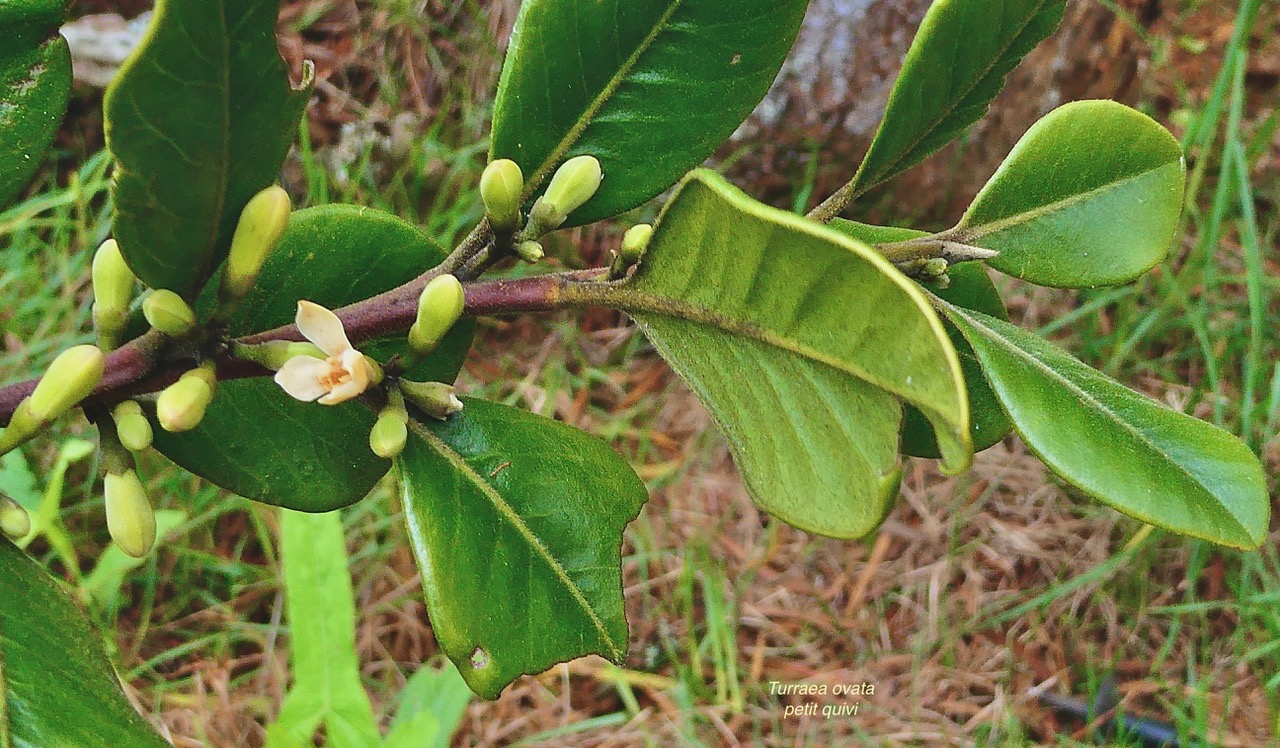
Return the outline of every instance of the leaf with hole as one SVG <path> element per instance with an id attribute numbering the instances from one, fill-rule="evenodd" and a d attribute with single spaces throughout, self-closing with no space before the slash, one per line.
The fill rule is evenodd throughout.
<path id="1" fill-rule="evenodd" d="M 1270 502 L 1261 465 L 1245 443 L 1211 424 L 1164 407 L 1102 375 L 1041 338 L 1004 321 L 942 302 L 947 314 L 970 342 L 992 387 L 1024 442 L 1052 471 L 1074 487 L 1121 512 L 1158 527 L 1235 548 L 1252 549 L 1260 545 L 1268 529 Z"/>
<path id="2" fill-rule="evenodd" d="M 391 466 L 368 449 L 368 436 L 376 417 L 357 401 L 330 406 L 294 401 L 268 378 L 221 381 L 214 400 L 197 430 L 173 435 L 155 427 L 155 446 L 174 462 L 224 488 L 257 501 L 303 511 L 327 511 L 354 503 L 364 496 Z M 333 308 L 358 301 L 408 282 L 444 259 L 446 253 L 414 226 L 393 216 L 369 209 L 335 205 L 294 212 L 285 236 L 268 259 L 255 286 L 230 323 L 231 335 L 242 335 L 293 322 L 297 299 L 306 299 Z M 463 319 L 426 363 L 409 373 L 415 379 L 453 381 L 470 346 L 475 322 Z M 405 350 L 403 338 L 391 338 L 359 346 L 363 352 L 383 361 Z"/>
<path id="3" fill-rule="evenodd" d="M 240 212 L 252 196 L 275 181 L 310 95 L 310 67 L 299 90 L 291 87 L 288 72 L 278 52 L 275 32 L 279 3 L 271 0 L 159 0 L 147 34 L 118 72 L 103 101 L 107 145 L 118 166 L 112 192 L 115 213 L 111 232 L 134 273 L 150 287 L 170 289 L 191 299 L 226 256 Z"/>
<path id="4" fill-rule="evenodd" d="M 1040 285 L 1076 288 L 1117 284 L 1135 279 L 1163 260 L 1177 230 L 1183 199 L 1185 170 L 1180 146 L 1168 131 L 1146 115 L 1112 101 L 1084 101 L 1061 106 L 1035 124 L 1022 138 L 972 204 L 957 227 L 942 237 L 1001 252 L 988 263 L 1000 271 Z"/>
<path id="5" fill-rule="evenodd" d="M 997 443 L 1010 433 L 1012 425 L 988 384 L 972 349 L 962 335 L 949 320 L 943 319 L 948 336 L 957 353 L 967 389 L 970 417 L 971 436 L 975 453 L 984 450 Z M 929 291 L 952 303 L 1007 320 L 1008 315 L 1000 296 L 982 264 L 975 262 L 966 262 L 949 267 L 950 284 L 945 290 L 930 286 Z M 937 458 L 941 456 L 932 429 L 923 413 L 908 404 L 904 412 L 901 451 L 905 454 L 918 457 Z M 903 228 L 874 226 L 836 218 L 829 225 L 837 231 L 869 244 L 890 244 L 927 236 L 927 232 Z"/>
<path id="6" fill-rule="evenodd" d="M 952 140 L 983 115 L 1004 84 L 1006 76 L 1030 51 L 1057 28 L 1065 10 L 1065 0 L 1003 0 L 997 4 L 986 0 L 938 0 L 930 6 L 908 52 L 875 137 L 849 188 L 856 196 L 912 166 Z"/>
<path id="7" fill-rule="evenodd" d="M 538 195 L 556 167 L 576 155 L 594 155 L 603 165 L 604 181 L 595 197 L 570 216 L 567 225 L 584 224 L 624 212 L 659 194 L 713 153 L 763 98 L 790 50 L 806 8 L 805 0 L 742 0 L 729 8 L 717 0 L 527 0 L 521 7 L 502 73 L 495 104 L 491 158 L 510 158 L 522 166 L 528 183 L 524 196 L 528 202 Z"/>
<path id="8" fill-rule="evenodd" d="M 64 18 L 64 4 L 59 0 L 14 0 L 0 4 L 0 24 L 5 38 L 0 43 L 0 208 L 7 206 L 27 184 L 40 166 L 66 110 L 71 91 L 72 73 L 69 46 L 57 31 Z"/>
<path id="9" fill-rule="evenodd" d="M 828 227 L 755 202 L 709 171 L 694 172 L 664 209 L 643 261 L 632 278 L 623 284 L 570 286 L 564 293 L 570 299 L 627 310 L 712 414 L 726 436 L 752 498 L 762 509 L 802 529 L 836 537 L 860 537 L 877 526 L 898 491 L 897 451 L 902 399 L 921 408 L 940 435 L 948 471 L 965 470 L 971 459 L 967 404 L 959 362 L 941 323 L 918 288 L 871 248 Z"/>
<path id="10" fill-rule="evenodd" d="M 95 630 L 83 611 L 69 597 L 65 587 L 9 541 L 0 536 L 0 742 L 7 748 L 48 748 L 52 746 L 75 746 L 79 748 L 161 748 L 168 745 L 130 705 L 102 646 L 102 635 Z"/>
<path id="11" fill-rule="evenodd" d="M 619 663 L 628 649 L 619 557 L 624 527 L 636 517 L 648 494 L 627 462 L 601 441 L 567 425 L 501 405 L 467 399 L 464 410 L 443 422 L 427 418 L 412 421 L 408 443 L 398 462 L 410 537 L 422 574 L 425 597 L 435 636 L 469 685 L 480 696 L 494 699 L 515 677 L 542 672 L 556 663 L 593 653 Z"/>

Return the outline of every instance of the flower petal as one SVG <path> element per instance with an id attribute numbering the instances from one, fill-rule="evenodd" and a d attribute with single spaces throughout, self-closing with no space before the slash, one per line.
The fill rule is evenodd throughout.
<path id="1" fill-rule="evenodd" d="M 296 322 L 299 329 L 306 338 L 319 347 L 330 357 L 339 357 L 352 348 L 339 318 L 333 312 L 322 306 L 306 300 L 299 300 Z"/>
<path id="2" fill-rule="evenodd" d="M 348 380 L 335 387 L 326 395 L 317 401 L 323 405 L 336 405 L 356 397 L 363 392 L 363 388 L 359 387 L 356 382 Z"/>
<path id="3" fill-rule="evenodd" d="M 330 365 L 327 361 L 303 355 L 290 358 L 275 375 L 274 381 L 291 396 L 304 402 L 311 402 L 330 391 L 321 381 L 321 377 L 329 371 Z"/>
<path id="4" fill-rule="evenodd" d="M 372 375 L 371 369 L 364 355 L 357 351 L 352 349 L 343 353 L 341 357 L 341 364 L 351 377 L 351 381 L 358 387 L 359 392 L 363 392 L 368 388 Z"/>

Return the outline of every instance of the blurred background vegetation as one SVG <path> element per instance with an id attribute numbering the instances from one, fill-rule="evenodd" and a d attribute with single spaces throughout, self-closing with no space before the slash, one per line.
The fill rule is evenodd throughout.
<path id="1" fill-rule="evenodd" d="M 1242 554 L 1160 534 L 1063 490 L 1014 438 L 981 455 L 972 473 L 947 479 L 925 460 L 908 464 L 903 498 L 878 537 L 865 544 L 830 541 L 775 523 L 754 510 L 706 413 L 620 314 L 597 309 L 581 315 L 486 321 L 459 384 L 464 390 L 576 424 L 609 440 L 647 480 L 653 498 L 625 536 L 623 573 L 632 635 L 625 669 L 587 658 L 516 683 L 498 701 L 468 706 L 453 745 L 640 746 L 1087 745 L 1090 727 L 1047 710 L 1037 697 L 1048 692 L 1091 698 L 1108 675 L 1115 676 L 1126 712 L 1157 716 L 1218 747 L 1276 745 L 1280 728 L 1280 532 L 1257 553 Z M 1002 284 L 1013 317 L 1140 391 L 1239 433 L 1264 456 L 1274 498 L 1280 468 L 1280 17 L 1261 0 L 1074 0 L 1062 29 L 1026 61 L 986 119 L 955 144 L 857 206 L 856 218 L 928 229 L 950 225 L 1022 132 L 1052 107 L 1075 98 L 1114 97 L 1154 115 L 1185 144 L 1190 175 L 1183 234 L 1166 263 L 1135 285 L 1077 293 Z M 169 534 L 141 565 L 109 553 L 95 458 L 77 437 L 90 427 L 80 421 L 2 460 L 0 488 L 60 502 L 59 522 L 29 549 L 80 590 L 136 703 L 177 746 L 259 746 L 289 684 L 277 513 L 211 487 L 151 454 L 142 466 Z M 476 184 L 485 160 L 491 93 L 518 3 L 513 0 L 286 0 L 279 27 L 282 51 L 296 72 L 304 58 L 318 65 L 316 94 L 283 177 L 298 206 L 352 201 L 412 219 L 447 246 L 479 220 Z M 101 89 L 150 3 L 77 0 L 73 5 L 78 90 L 50 160 L 24 201 L 0 214 L 0 384 L 23 379 L 63 347 L 90 339 L 89 253 L 109 232 L 109 162 L 102 150 Z M 745 189 L 780 207 L 804 211 L 846 179 L 864 149 L 926 0 L 815 0 L 798 48 L 767 101 L 712 162 Z M 359 617 L 356 635 L 363 680 L 385 727 L 406 680 L 437 655 L 393 491 L 387 485 L 343 514 Z M 783 707 L 803 700 L 770 694 L 769 681 L 871 684 L 875 694 L 831 703 L 861 702 L 856 717 L 783 717 Z M 551 264 L 574 267 L 598 263 L 626 226 L 655 215 L 651 206 L 613 224 L 571 231 L 551 246 Z"/>

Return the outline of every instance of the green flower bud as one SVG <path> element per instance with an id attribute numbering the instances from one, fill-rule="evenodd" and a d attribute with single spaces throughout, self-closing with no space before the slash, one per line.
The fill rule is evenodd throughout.
<path id="1" fill-rule="evenodd" d="M 381 412 L 370 434 L 370 447 L 376 455 L 385 459 L 394 459 L 403 451 L 407 438 L 407 415 L 403 410 L 393 407 L 388 407 Z"/>
<path id="2" fill-rule="evenodd" d="M 212 392 L 216 391 L 218 381 L 216 363 L 211 360 L 206 360 L 195 368 L 189 370 L 182 375 L 181 379 L 195 378 L 204 381 L 209 387 Z"/>
<path id="3" fill-rule="evenodd" d="M 539 241 L 528 240 L 519 243 L 516 247 L 517 254 L 525 261 L 531 264 L 537 263 L 544 258 L 545 254 L 544 247 Z"/>
<path id="4" fill-rule="evenodd" d="M 266 343 L 253 345 L 233 344 L 232 355 L 239 359 L 254 362 L 274 371 L 279 371 L 290 359 L 300 356 L 306 356 L 323 360 L 328 357 L 324 351 L 314 344 L 307 342 L 279 341 L 271 341 Z"/>
<path id="5" fill-rule="evenodd" d="M 39 422 L 48 423 L 64 414 L 90 394 L 101 380 L 105 369 L 105 357 L 99 348 L 89 345 L 79 345 L 66 350 L 57 356 L 30 396 L 27 406 L 32 418 Z"/>
<path id="6" fill-rule="evenodd" d="M 409 345 L 413 352 L 419 355 L 426 355 L 435 349 L 445 335 L 461 316 L 465 303 L 465 292 L 460 282 L 455 276 L 446 274 L 434 278 L 425 286 L 419 299 L 417 319 L 410 329 L 408 337 Z"/>
<path id="7" fill-rule="evenodd" d="M 9 497 L 0 494 L 0 532 L 15 541 L 25 537 L 31 530 L 31 522 L 29 514 L 25 508 Z"/>
<path id="8" fill-rule="evenodd" d="M 213 397 L 213 390 L 202 376 L 188 372 L 176 382 L 170 385 L 159 394 L 156 403 L 157 418 L 162 428 L 172 433 L 189 431 L 197 426 L 203 418 L 205 411 Z"/>
<path id="9" fill-rule="evenodd" d="M 129 400 L 119 403 L 112 412 L 112 416 L 120 442 L 129 450 L 133 452 L 139 452 L 147 449 L 151 446 L 153 439 L 153 431 L 149 421 L 143 414 L 141 407 L 136 401 Z"/>
<path id="10" fill-rule="evenodd" d="M 637 224 L 626 232 L 621 243 L 620 254 L 622 261 L 628 265 L 634 265 L 640 260 L 654 232 L 653 226 L 649 224 Z"/>
<path id="11" fill-rule="evenodd" d="M 21 401 L 15 409 L 9 424 L 0 434 L 0 455 L 3 455 L 32 438 L 49 424 L 45 421 L 39 420 L 32 415 L 30 408 L 30 396 Z"/>
<path id="12" fill-rule="evenodd" d="M 112 348 L 127 323 L 129 305 L 133 295 L 136 279 L 124 259 L 116 241 L 108 238 L 96 251 L 92 265 L 92 277 L 94 297 L 93 311 L 94 323 L 100 338 Z"/>
<path id="13" fill-rule="evenodd" d="M 420 383 L 401 380 L 398 385 L 405 398 L 431 417 L 443 420 L 452 414 L 459 412 L 463 409 L 463 404 L 456 394 L 455 388 L 451 385 L 439 382 L 432 382 Z"/>
<path id="14" fill-rule="evenodd" d="M 921 268 L 921 272 L 925 277 L 936 278 L 948 273 L 949 264 L 945 258 L 935 257 L 925 261 Z"/>
<path id="15" fill-rule="evenodd" d="M 219 296 L 221 301 L 238 300 L 244 297 L 252 287 L 267 257 L 277 244 L 287 227 L 291 209 L 289 196 L 281 187 L 273 185 L 261 191 L 248 202 L 242 212 L 234 233 Z"/>
<path id="16" fill-rule="evenodd" d="M 108 529 L 113 540 L 127 554 L 136 558 L 144 557 L 154 545 L 156 533 L 156 525 L 154 513 L 145 491 L 135 471 L 131 469 L 118 474 L 108 472 L 104 479 L 104 495 Z"/>
<path id="17" fill-rule="evenodd" d="M 501 159 L 488 164 L 480 179 L 480 192 L 490 224 L 498 232 L 513 232 L 518 226 L 520 219 L 520 208 L 524 182 L 523 174 L 518 164 L 508 159 Z"/>
<path id="18" fill-rule="evenodd" d="M 531 211 L 531 221 L 548 230 L 556 228 L 563 224 L 569 215 L 591 199 L 596 193 L 601 183 L 603 176 L 599 161 L 594 156 L 578 156 L 567 161 L 555 172 L 544 195 L 537 200 Z"/>
<path id="19" fill-rule="evenodd" d="M 194 311 L 177 293 L 167 290 L 156 290 L 147 296 L 143 303 L 143 314 L 152 327 L 161 332 L 172 337 L 184 337 L 196 327 L 196 319 Z"/>

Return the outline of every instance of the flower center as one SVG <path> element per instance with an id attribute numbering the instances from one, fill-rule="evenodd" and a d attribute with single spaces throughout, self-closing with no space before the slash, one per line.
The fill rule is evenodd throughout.
<path id="1" fill-rule="evenodd" d="M 341 359 L 337 357 L 329 357 L 326 361 L 329 367 L 328 371 L 319 377 L 319 383 L 327 389 L 331 391 L 340 385 L 351 381 L 352 376 L 350 372 L 344 365 Z"/>

